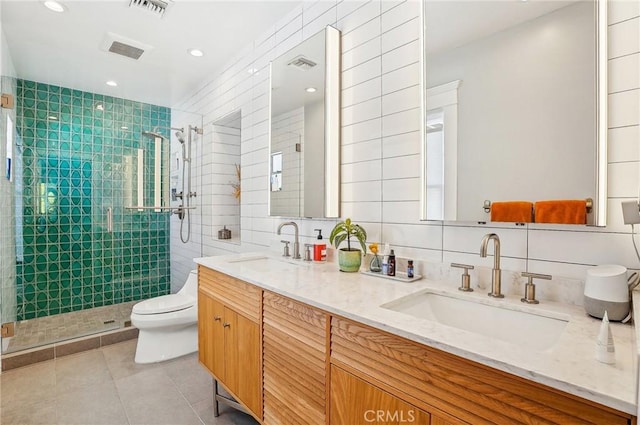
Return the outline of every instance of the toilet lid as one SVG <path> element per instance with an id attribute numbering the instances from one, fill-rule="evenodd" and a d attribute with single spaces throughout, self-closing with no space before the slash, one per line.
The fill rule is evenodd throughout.
<path id="1" fill-rule="evenodd" d="M 186 296 L 179 294 L 169 294 L 145 300 L 134 305 L 132 312 L 138 314 L 157 314 L 177 311 L 185 309 L 195 305 L 196 301 L 193 297 Z"/>

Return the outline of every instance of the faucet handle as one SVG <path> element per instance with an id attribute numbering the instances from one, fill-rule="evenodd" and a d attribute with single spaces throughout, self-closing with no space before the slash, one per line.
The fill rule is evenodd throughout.
<path id="1" fill-rule="evenodd" d="M 281 240 L 281 243 L 285 244 L 284 246 L 283 253 L 282 257 L 288 257 L 290 256 L 289 249 L 289 245 L 290 241 L 285 240 Z"/>
<path id="2" fill-rule="evenodd" d="M 528 278 L 528 282 L 525 285 L 525 294 L 524 298 L 521 298 L 521 302 L 532 304 L 539 304 L 539 301 L 535 299 L 535 285 L 533 282 L 533 278 L 537 279 L 552 280 L 552 275 L 541 274 L 526 272 L 522 272 L 521 275 Z"/>
<path id="3" fill-rule="evenodd" d="M 312 261 L 311 254 L 311 247 L 313 247 L 313 244 L 305 244 L 304 261 Z"/>
<path id="4" fill-rule="evenodd" d="M 463 268 L 464 271 L 461 277 L 461 286 L 457 289 L 464 292 L 473 292 L 473 290 L 470 286 L 470 276 L 467 270 L 474 269 L 473 265 L 462 264 L 458 263 L 450 263 L 451 267 L 458 268 Z"/>

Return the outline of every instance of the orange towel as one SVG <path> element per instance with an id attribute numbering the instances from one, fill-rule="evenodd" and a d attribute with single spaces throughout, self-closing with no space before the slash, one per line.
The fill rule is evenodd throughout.
<path id="1" fill-rule="evenodd" d="M 511 201 L 509 202 L 493 202 L 491 205 L 491 221 L 498 222 L 518 222 L 529 223 L 533 221 L 533 205 L 531 202 L 523 201 Z"/>
<path id="2" fill-rule="evenodd" d="M 535 203 L 535 213 L 534 215 L 536 223 L 574 224 L 586 224 L 587 215 L 586 206 L 586 200 L 549 200 L 547 201 L 539 201 Z"/>

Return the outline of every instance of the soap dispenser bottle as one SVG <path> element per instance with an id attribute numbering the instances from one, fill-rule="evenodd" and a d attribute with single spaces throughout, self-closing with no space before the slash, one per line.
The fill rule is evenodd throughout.
<path id="1" fill-rule="evenodd" d="M 315 261 L 326 261 L 327 253 L 326 244 L 322 242 L 317 242 L 319 243 L 314 244 L 313 259 Z M 318 231 L 317 240 L 322 241 L 323 239 L 322 233 L 322 229 L 314 229 L 317 233 Z"/>

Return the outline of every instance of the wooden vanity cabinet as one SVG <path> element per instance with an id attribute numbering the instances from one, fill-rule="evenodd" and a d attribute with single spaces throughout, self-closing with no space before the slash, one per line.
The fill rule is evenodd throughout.
<path id="1" fill-rule="evenodd" d="M 344 370 L 373 386 L 432 415 L 431 424 L 466 423 L 475 425 L 503 424 L 507 425 L 540 423 L 565 425 L 572 424 L 615 425 L 629 425 L 633 418 L 628 415 L 574 396 L 459 357 L 349 320 L 333 317 L 331 324 L 331 347 L 332 385 L 334 367 Z M 369 390 L 349 395 L 355 400 L 368 394 Z M 334 401 L 332 386 L 332 410 Z"/>
<path id="2" fill-rule="evenodd" d="M 408 423 L 424 425 L 428 425 L 432 422 L 429 413 L 414 406 L 349 373 L 338 367 L 331 365 L 331 403 L 330 424 L 335 425 L 367 425 L 373 423 L 378 423 L 391 425 Z"/>
<path id="3" fill-rule="evenodd" d="M 302 303 L 265 291 L 263 299 L 264 412 L 264 424 L 295 424 L 322 425 L 326 423 L 327 395 L 327 336 L 329 320 L 328 315 Z"/>
<path id="4" fill-rule="evenodd" d="M 410 424 L 430 425 L 549 424 L 636 425 L 635 417 L 561 391 L 359 323 L 338 317 L 199 265 L 199 360 L 224 387 L 264 425 L 289 424 L 320 425 Z"/>
<path id="5" fill-rule="evenodd" d="M 233 397 L 247 407 L 258 419 L 262 419 L 262 368 L 261 345 L 261 317 L 262 291 L 254 286 L 201 266 L 199 266 L 198 315 L 199 360 Z"/>

